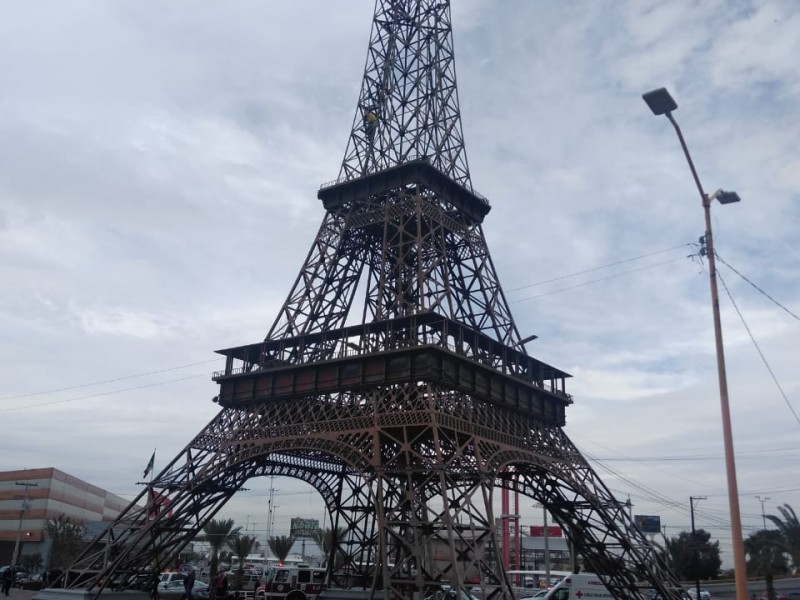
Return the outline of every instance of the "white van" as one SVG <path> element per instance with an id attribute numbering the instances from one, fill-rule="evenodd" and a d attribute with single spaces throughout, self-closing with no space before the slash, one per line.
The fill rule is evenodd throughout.
<path id="1" fill-rule="evenodd" d="M 594 574 L 590 573 L 579 573 L 567 575 L 550 590 L 544 598 L 544 600 L 614 600 L 613 596 L 598 577 Z"/>

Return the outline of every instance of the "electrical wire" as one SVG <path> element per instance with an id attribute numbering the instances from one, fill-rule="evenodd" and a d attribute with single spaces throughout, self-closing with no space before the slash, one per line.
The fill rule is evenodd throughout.
<path id="1" fill-rule="evenodd" d="M 615 462 L 659 462 L 682 461 L 723 460 L 725 456 L 714 454 L 697 454 L 695 455 L 669 455 L 637 457 L 600 457 L 599 460 Z M 800 451 L 795 447 L 784 447 L 782 448 L 770 448 L 754 450 L 750 450 L 746 452 L 737 452 L 737 458 L 771 459 L 777 457 L 792 457 L 800 455 Z"/>
<path id="2" fill-rule="evenodd" d="M 592 284 L 617 278 L 625 275 L 642 271 L 675 262 L 687 258 L 682 256 L 676 258 L 638 268 L 620 272 L 612 275 L 584 282 L 567 287 L 547 292 L 510 301 L 508 303 L 518 303 L 542 297 L 567 291 Z"/>
<path id="3" fill-rule="evenodd" d="M 525 285 L 518 287 L 505 290 L 506 293 L 512 293 L 521 290 L 546 284 L 597 271 L 649 257 L 661 254 L 692 245 L 692 243 L 686 243 L 678 246 L 649 253 L 630 258 L 624 259 L 614 262 L 554 278 Z"/>
<path id="4" fill-rule="evenodd" d="M 778 379 L 753 335 L 751 330 L 733 297 L 721 274 L 717 270 L 717 276 L 728 296 L 752 342 L 785 402 L 798 424 L 800 426 L 800 418 L 789 400 Z"/>
<path id="5" fill-rule="evenodd" d="M 745 281 L 780 308 L 799 321 L 800 317 L 775 299 L 760 287 L 750 280 L 728 263 L 715 251 L 715 257 Z"/>
<path id="6" fill-rule="evenodd" d="M 211 360 L 196 362 L 158 370 L 131 375 L 72 386 L 22 394 L 17 395 L 0 397 L 0 401 L 24 398 L 86 388 L 104 384 L 111 383 L 153 375 L 210 363 L 222 360 L 221 358 L 216 358 Z"/>
<path id="7" fill-rule="evenodd" d="M 148 376 L 215 362 L 222 359 L 212 359 L 212 360 L 196 362 L 158 370 L 77 385 L 8 396 L 0 396 L 0 401 L 18 399 L 74 390 Z M 686 243 L 677 246 L 621 260 L 550 279 L 506 290 L 509 293 L 565 279 L 654 256 L 692 245 L 692 243 Z M 547 295 L 560 292 L 617 277 L 623 275 L 673 262 L 672 260 L 616 274 L 608 277 L 590 281 L 566 288 L 545 293 L 540 295 Z M 540 296 L 534 296 L 529 298 L 523 298 L 514 302 L 520 302 Z"/>
<path id="8" fill-rule="evenodd" d="M 203 374 L 194 375 L 181 378 L 133 387 L 103 392 L 99 392 L 95 394 L 66 399 L 19 406 L 0 408 L 0 412 L 7 412 L 55 405 L 73 402 L 132 391 L 151 388 L 172 383 L 203 377 L 209 377 L 209 373 L 201 373 Z"/>

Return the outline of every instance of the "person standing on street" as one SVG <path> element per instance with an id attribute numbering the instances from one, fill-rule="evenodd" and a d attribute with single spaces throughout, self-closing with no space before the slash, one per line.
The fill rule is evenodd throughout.
<path id="1" fill-rule="evenodd" d="M 159 595 L 160 573 L 153 573 L 151 580 L 150 594 L 151 600 L 159 600 Z"/>
<path id="2" fill-rule="evenodd" d="M 227 594 L 228 584 L 227 575 L 223 572 L 217 576 L 215 584 L 215 600 L 225 600 Z"/>
<path id="3" fill-rule="evenodd" d="M 191 570 L 188 574 L 184 580 L 185 596 L 186 600 L 193 600 L 192 593 L 193 588 L 195 583 L 195 571 Z"/>
<path id="4" fill-rule="evenodd" d="M 9 596 L 11 587 L 14 582 L 16 574 L 15 566 L 10 566 L 4 571 L 2 579 L 2 591 L 5 596 Z"/>

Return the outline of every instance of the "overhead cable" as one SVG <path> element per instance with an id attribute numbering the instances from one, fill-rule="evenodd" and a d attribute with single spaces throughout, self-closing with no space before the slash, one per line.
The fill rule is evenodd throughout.
<path id="1" fill-rule="evenodd" d="M 685 243 L 678 246 L 649 253 L 630 258 L 624 259 L 603 265 L 591 268 L 565 275 L 505 290 L 506 293 L 512 293 L 521 290 L 546 284 L 597 271 L 649 257 L 661 254 L 692 245 L 692 243 Z"/>
<path id="2" fill-rule="evenodd" d="M 775 299 L 765 291 L 741 273 L 720 257 L 718 253 L 715 251 L 716 258 L 753 287 L 763 295 L 794 318 L 800 321 L 800 317 Z"/>
<path id="3" fill-rule="evenodd" d="M 760 357 L 770 375 L 789 409 L 800 426 L 800 418 L 792 405 L 765 356 L 753 335 L 730 291 L 723 278 L 717 270 L 717 276 L 719 280 L 726 292 L 741 321 Z"/>

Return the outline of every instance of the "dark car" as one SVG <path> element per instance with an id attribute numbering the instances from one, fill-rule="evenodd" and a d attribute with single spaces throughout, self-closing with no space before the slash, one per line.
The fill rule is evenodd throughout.
<path id="1" fill-rule="evenodd" d="M 15 575 L 15 579 L 13 585 L 16 587 L 22 587 L 23 582 L 29 579 L 30 575 L 25 571 L 21 569 L 17 569 Z"/>
<path id="2" fill-rule="evenodd" d="M 42 574 L 34 574 L 22 580 L 18 580 L 18 584 L 22 589 L 29 590 L 39 590 L 44 588 L 46 583 L 43 578 Z"/>

